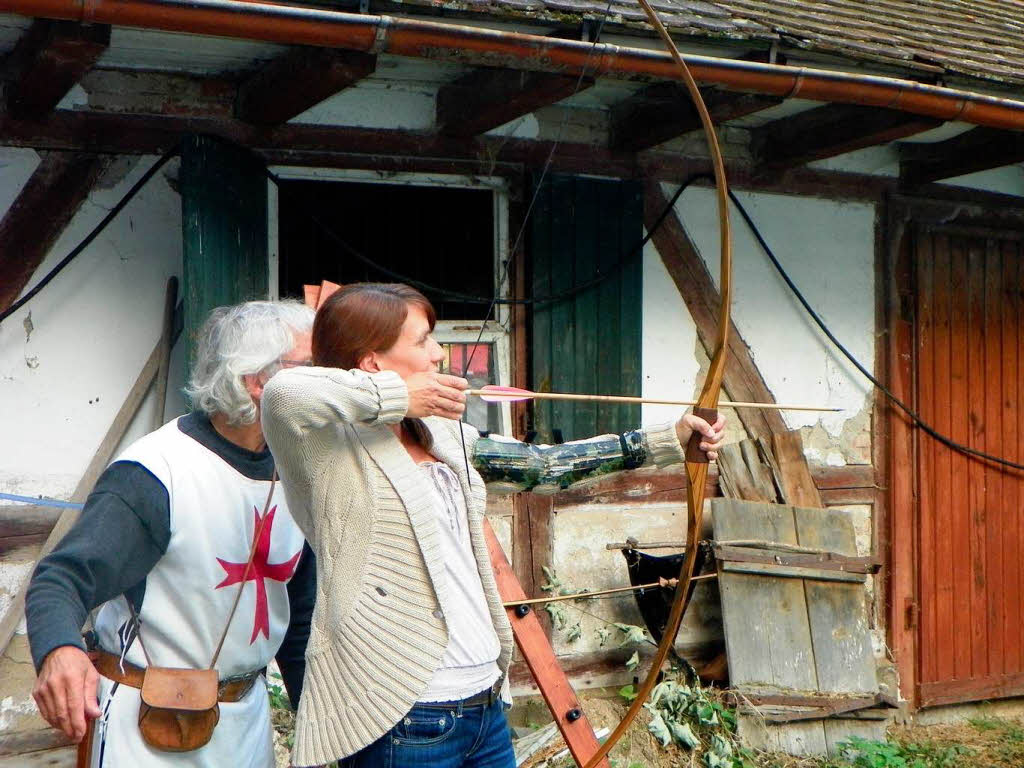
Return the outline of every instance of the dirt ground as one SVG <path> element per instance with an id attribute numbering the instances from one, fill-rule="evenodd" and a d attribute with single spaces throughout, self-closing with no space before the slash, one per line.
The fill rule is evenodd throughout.
<path id="1" fill-rule="evenodd" d="M 757 753 L 750 764 L 753 768 L 1024 768 L 1024 719 L 979 718 L 958 724 L 891 728 L 888 735 L 894 754 L 888 758 L 883 754 L 871 754 L 853 762 L 839 759 L 799 758 L 781 754 Z M 704 768 L 704 762 L 694 754 L 676 747 L 663 749 L 646 729 L 648 719 L 646 709 L 611 753 L 616 768 Z M 581 696 L 583 707 L 595 728 L 614 728 L 626 710 L 626 703 L 617 697 L 585 692 Z M 549 768 L 568 768 L 574 764 L 565 759 Z M 539 725 L 551 719 L 530 713 Z M 539 709 L 544 706 L 531 702 L 531 706 Z"/>
<path id="2" fill-rule="evenodd" d="M 787 755 L 756 753 L 747 764 L 750 768 L 1024 768 L 1024 719 L 981 717 L 962 723 L 944 725 L 892 727 L 889 732 L 889 743 L 875 752 L 848 760 L 839 759 L 795 758 Z M 672 746 L 665 750 L 647 730 L 648 713 L 644 710 L 611 754 L 613 768 L 704 768 L 704 761 L 694 753 Z M 595 729 L 615 727 L 625 711 L 626 703 L 611 692 L 583 692 L 581 702 Z M 275 747 L 279 768 L 289 768 L 288 751 L 293 720 L 291 711 L 275 708 L 273 714 L 276 732 Z M 541 726 L 550 721 L 550 716 L 540 700 L 527 700 L 517 704 L 510 713 L 512 723 L 521 727 Z M 571 758 L 547 762 L 547 768 L 572 768 Z M 529 760 L 523 768 L 540 768 L 545 761 Z M 553 748 L 544 752 L 549 756 L 557 750 Z"/>

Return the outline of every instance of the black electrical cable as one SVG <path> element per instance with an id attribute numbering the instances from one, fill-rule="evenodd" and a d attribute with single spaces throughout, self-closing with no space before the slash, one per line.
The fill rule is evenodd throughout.
<path id="1" fill-rule="evenodd" d="M 900 399 L 859 362 L 854 356 L 835 336 L 799 290 L 781 264 L 742 204 L 730 190 L 729 195 L 731 200 L 760 246 L 790 290 L 816 325 L 851 364 L 895 405 L 906 414 L 913 424 L 938 442 L 955 451 L 1003 466 L 1024 471 L 1024 464 L 1016 462 L 963 445 L 940 433 L 922 419 L 916 411 Z M 713 182 L 713 177 L 708 174 L 688 179 L 683 188 L 699 178 Z"/>
<path id="2" fill-rule="evenodd" d="M 36 295 L 81 253 L 110 223 L 118 214 L 159 170 L 171 159 L 180 153 L 180 145 L 176 145 L 157 160 L 116 204 L 88 235 L 65 257 L 31 289 L 4 311 L 0 313 L 0 324 L 26 304 Z"/>
<path id="3" fill-rule="evenodd" d="M 608 279 L 640 253 L 659 228 L 682 194 L 691 184 L 699 180 L 715 181 L 709 173 L 698 173 L 688 178 L 674 194 L 651 228 L 638 245 L 627 251 L 609 271 L 565 291 L 538 299 L 503 299 L 496 297 L 480 297 L 451 291 L 427 284 L 388 269 L 376 263 L 348 244 L 312 213 L 307 214 L 335 242 L 358 260 L 388 276 L 436 296 L 471 303 L 487 304 L 489 312 L 497 304 L 510 305 L 515 304 L 541 306 L 566 300 Z M 1024 471 L 1024 465 L 959 443 L 938 432 L 872 374 L 835 336 L 799 290 L 781 264 L 744 207 L 730 189 L 729 197 L 760 246 L 787 286 L 816 325 L 851 364 L 889 400 L 908 416 L 913 424 L 940 443 L 955 451 L 1003 466 Z M 180 145 L 176 145 L 161 156 L 126 193 L 83 240 L 30 290 L 0 314 L 0 323 L 23 307 L 79 255 L 98 236 L 145 185 L 167 162 L 180 153 Z M 281 180 L 267 168 L 266 175 L 279 188 Z"/>
<path id="4" fill-rule="evenodd" d="M 539 298 L 525 298 L 519 299 L 476 296 L 438 287 L 392 270 L 374 261 L 347 242 L 319 217 L 307 210 L 305 214 L 334 242 L 359 262 L 395 280 L 409 285 L 429 295 L 448 300 L 489 306 L 488 315 L 494 304 L 544 306 L 567 300 L 607 280 L 642 253 L 643 249 L 660 227 L 681 195 L 692 181 L 703 176 L 697 175 L 687 180 L 672 197 L 655 221 L 651 228 L 638 244 L 627 250 L 607 271 L 564 291 Z M 267 169 L 266 176 L 280 189 L 281 179 Z"/>

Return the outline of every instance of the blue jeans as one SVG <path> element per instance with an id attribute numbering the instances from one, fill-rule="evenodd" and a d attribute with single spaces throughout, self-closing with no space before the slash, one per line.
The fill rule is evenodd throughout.
<path id="1" fill-rule="evenodd" d="M 417 704 L 388 732 L 378 740 L 340 762 L 342 768 L 514 768 L 516 763 L 502 701 L 496 697 L 494 703 L 465 706 L 462 701 L 439 703 Z"/>

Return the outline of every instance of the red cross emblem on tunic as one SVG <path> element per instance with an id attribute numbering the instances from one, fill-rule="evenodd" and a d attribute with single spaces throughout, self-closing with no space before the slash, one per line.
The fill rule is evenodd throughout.
<path id="1" fill-rule="evenodd" d="M 254 581 L 256 588 L 256 599 L 254 625 L 250 643 L 251 645 L 261 632 L 265 638 L 269 638 L 269 622 L 266 587 L 266 579 L 282 582 L 287 581 L 292 575 L 301 553 L 301 549 L 287 561 L 274 564 L 268 563 L 273 521 L 277 507 L 273 506 L 267 513 L 266 522 L 262 529 L 248 574 L 245 574 L 247 562 L 230 562 L 216 558 L 227 574 L 225 579 L 214 588 L 220 588 L 240 583 L 244 577 L 246 581 Z M 254 538 L 263 520 L 254 506 L 255 527 Z"/>

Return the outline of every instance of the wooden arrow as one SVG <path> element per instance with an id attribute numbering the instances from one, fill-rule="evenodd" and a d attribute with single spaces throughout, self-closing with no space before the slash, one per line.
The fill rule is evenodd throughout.
<path id="1" fill-rule="evenodd" d="M 660 399 L 629 396 L 535 392 L 514 387 L 488 385 L 479 389 L 466 389 L 466 394 L 480 397 L 486 402 L 496 403 L 515 402 L 533 399 L 586 401 L 628 403 L 642 403 L 687 406 L 695 406 L 697 401 Z M 794 410 L 832 412 L 839 412 L 841 408 L 794 404 L 739 402 L 721 400 L 718 405 L 737 408 L 753 408 L 779 410 Z"/>

